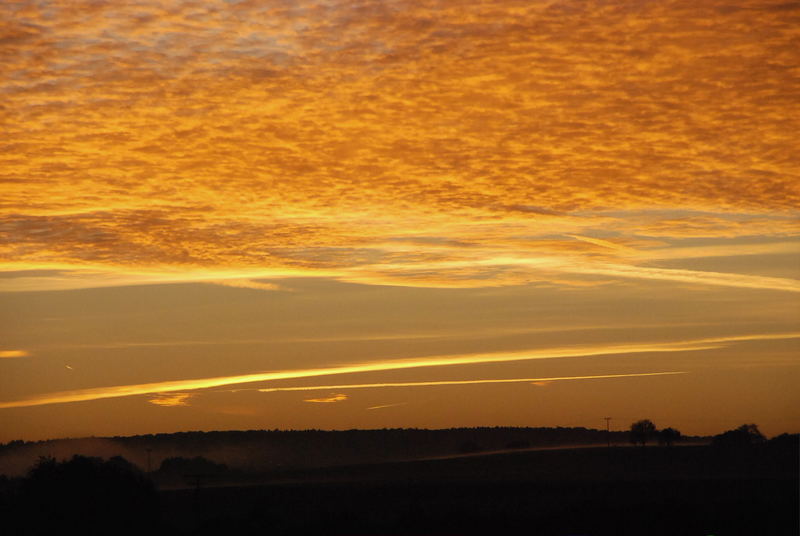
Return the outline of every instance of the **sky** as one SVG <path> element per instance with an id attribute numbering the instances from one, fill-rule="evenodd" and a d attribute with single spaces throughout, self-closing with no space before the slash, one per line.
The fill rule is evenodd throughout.
<path id="1" fill-rule="evenodd" d="M 800 3 L 770 0 L 285 0 L 137 0 L 5 0 L 0 12 L 0 441 L 199 430 L 493 426 L 578 426 L 623 429 L 642 417 L 689 434 L 714 434 L 752 421 L 767 435 L 800 431 L 800 116 Z"/>

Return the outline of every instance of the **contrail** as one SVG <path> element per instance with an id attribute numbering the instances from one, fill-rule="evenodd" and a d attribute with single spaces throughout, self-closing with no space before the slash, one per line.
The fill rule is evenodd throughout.
<path id="1" fill-rule="evenodd" d="M 550 381 L 597 379 L 618 378 L 686 374 L 688 371 L 670 371 L 666 372 L 640 373 L 580 376 L 533 378 L 494 379 L 460 380 L 426 381 L 418 382 L 392 382 L 382 383 L 352 384 L 309 386 L 267 388 L 258 389 L 259 392 L 295 391 L 330 390 L 396 387 L 409 387 L 455 385 L 489 384 L 494 383 L 526 383 Z"/>
<path id="2" fill-rule="evenodd" d="M 399 402 L 401 403 L 397 403 L 381 405 L 369 407 L 366 408 L 366 410 L 373 410 L 382 409 L 400 406 L 409 404 L 407 403 L 409 402 Z"/>
<path id="3" fill-rule="evenodd" d="M 355 373 L 384 371 L 428 367 L 524 361 L 530 360 L 662 352 L 679 352 L 715 349 L 725 347 L 727 343 L 751 340 L 800 338 L 800 332 L 779 334 L 762 334 L 709 338 L 678 342 L 664 342 L 594 346 L 579 346 L 499 352 L 453 355 L 445 355 L 377 361 L 318 368 L 260 372 L 242 375 L 165 381 L 159 382 L 90 388 L 41 394 L 0 403 L 0 409 L 85 401 L 129 396 L 201 389 L 249 383 Z"/>

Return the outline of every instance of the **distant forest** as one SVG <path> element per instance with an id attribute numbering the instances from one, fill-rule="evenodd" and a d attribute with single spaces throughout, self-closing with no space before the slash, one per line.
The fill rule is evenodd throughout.
<path id="1" fill-rule="evenodd" d="M 535 428 L 501 427 L 478 427 L 433 430 L 423 429 L 390 429 L 331 431 L 315 430 L 293 431 L 269 430 L 193 432 L 142 435 L 127 437 L 64 439 L 31 442 L 13 441 L 0 446 L 0 474 L 20 475 L 41 456 L 65 459 L 75 455 L 106 457 L 121 456 L 145 470 L 157 470 L 165 459 L 180 457 L 201 457 L 236 470 L 251 471 L 267 471 L 406 460 L 511 449 L 540 448 L 606 444 L 629 445 L 629 431 L 607 431 L 577 427 Z M 701 441 L 709 438 L 685 437 L 683 441 Z"/>

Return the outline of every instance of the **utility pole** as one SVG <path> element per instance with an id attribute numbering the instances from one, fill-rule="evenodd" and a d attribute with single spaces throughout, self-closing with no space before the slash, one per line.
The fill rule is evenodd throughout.
<path id="1" fill-rule="evenodd" d="M 606 421 L 607 435 L 607 445 L 610 450 L 611 443 L 610 440 L 610 421 L 613 417 L 603 417 Z"/>

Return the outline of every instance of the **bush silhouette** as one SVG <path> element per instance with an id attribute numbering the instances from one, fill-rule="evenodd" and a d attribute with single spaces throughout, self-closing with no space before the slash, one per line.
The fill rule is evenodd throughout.
<path id="1" fill-rule="evenodd" d="M 758 429 L 755 424 L 744 424 L 735 429 L 724 432 L 716 436 L 712 440 L 712 446 L 723 448 L 745 448 L 765 442 L 765 438 Z"/>
<path id="2" fill-rule="evenodd" d="M 668 427 L 657 432 L 659 444 L 664 445 L 670 447 L 676 442 L 680 440 L 681 436 L 681 432 L 675 429 Z"/>
<path id="3" fill-rule="evenodd" d="M 27 477 L 22 480 L 17 493 L 13 519 L 9 519 L 13 534 L 51 534 L 73 529 L 82 534 L 138 534 L 150 532 L 157 528 L 159 520 L 159 505 L 156 491 L 151 481 L 137 468 L 122 457 L 114 457 L 105 462 L 101 459 L 76 455 L 68 461 L 57 461 L 52 458 L 43 457 L 30 469 Z"/>

